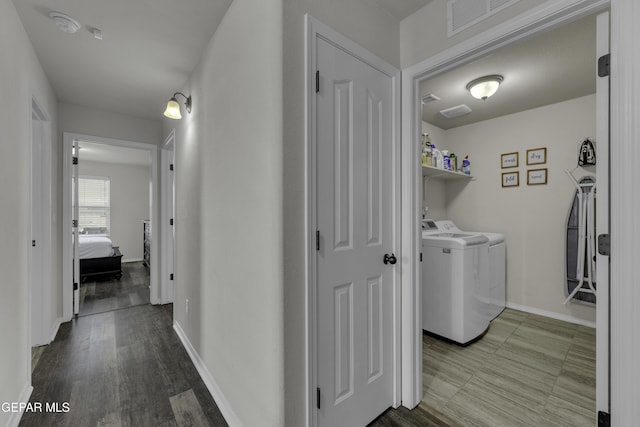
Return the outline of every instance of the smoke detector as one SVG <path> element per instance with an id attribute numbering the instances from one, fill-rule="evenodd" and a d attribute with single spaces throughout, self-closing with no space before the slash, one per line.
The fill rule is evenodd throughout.
<path id="1" fill-rule="evenodd" d="M 56 26 L 62 31 L 66 33 L 72 34 L 77 32 L 81 27 L 80 23 L 74 19 L 62 13 L 53 11 L 49 13 L 49 17 L 53 20 Z"/>

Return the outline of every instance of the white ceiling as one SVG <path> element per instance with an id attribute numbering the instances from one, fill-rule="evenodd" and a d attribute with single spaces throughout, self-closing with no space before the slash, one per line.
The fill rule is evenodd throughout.
<path id="1" fill-rule="evenodd" d="M 180 90 L 197 64 L 206 45 L 211 38 L 232 0 L 107 0 L 12 0 L 59 101 L 104 109 L 143 118 L 160 120 L 167 101 L 175 91 Z M 67 34 L 57 29 L 48 16 L 50 11 L 63 12 L 81 23 L 83 28 L 75 34 Z M 103 32 L 103 40 L 95 40 L 88 27 L 95 27 Z"/>
<path id="2" fill-rule="evenodd" d="M 595 16 L 590 16 L 565 26 L 500 50 L 490 55 L 437 76 L 424 82 L 421 87 L 422 95 L 433 93 L 442 99 L 423 105 L 423 120 L 443 129 L 448 129 L 567 100 L 595 93 L 595 78 L 596 66 L 595 43 L 596 39 Z M 504 80 L 496 94 L 485 101 L 474 99 L 466 89 L 467 83 L 477 78 L 493 74 L 503 75 Z M 446 119 L 438 111 L 466 103 L 473 110 L 470 114 L 452 119 Z"/>
<path id="3" fill-rule="evenodd" d="M 80 161 L 89 161 L 103 163 L 110 163 L 130 165 L 136 165 L 151 166 L 151 155 L 148 150 L 134 149 L 125 147 L 113 146 L 92 142 L 81 141 L 79 144 L 80 152 Z"/>
<path id="4" fill-rule="evenodd" d="M 93 0 L 12 0 L 59 101 L 111 111 L 159 121 L 168 98 L 186 83 L 232 0 L 111 0 L 104 2 Z M 424 82 L 423 93 L 433 92 L 442 99 L 425 107 L 424 118 L 429 122 L 444 129 L 532 108 L 595 92 L 594 71 L 595 18 L 587 18 L 566 27 L 506 49 Z M 485 102 L 472 99 L 465 88 L 467 81 L 488 74 L 502 74 L 506 79 L 497 94 Z M 400 20 L 434 0 L 369 0 Z M 50 11 L 62 12 L 78 20 L 84 26 L 77 34 L 67 34 L 58 30 L 48 16 Z M 456 119 L 444 119 L 436 112 L 463 103 L 475 110 L 467 116 Z M 103 32 L 103 40 L 96 40 L 90 31 L 94 26 Z"/>

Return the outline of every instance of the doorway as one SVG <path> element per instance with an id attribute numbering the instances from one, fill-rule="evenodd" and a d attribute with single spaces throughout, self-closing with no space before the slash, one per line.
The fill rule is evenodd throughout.
<path id="1" fill-rule="evenodd" d="M 75 263 L 74 259 L 80 259 L 76 251 L 74 242 L 79 238 L 79 227 L 74 227 L 74 210 L 79 206 L 72 206 L 75 199 L 73 182 L 78 173 L 77 169 L 74 176 L 74 168 L 78 169 L 78 164 L 74 164 L 74 157 L 78 158 L 75 162 L 82 162 L 82 150 L 75 150 L 83 145 L 92 144 L 94 148 L 107 147 L 124 150 L 142 150 L 150 159 L 150 180 L 147 188 L 150 201 L 149 216 L 148 220 L 152 226 L 159 217 L 158 168 L 158 154 L 156 145 L 69 133 L 64 132 L 63 137 L 63 194 L 63 227 L 62 232 L 63 242 L 63 317 L 68 320 L 79 312 L 80 288 L 80 274 L 79 263 Z M 158 255 L 160 232 L 157 232 L 158 238 L 151 238 L 149 244 L 150 251 L 149 256 L 150 265 L 148 273 L 150 286 L 149 291 L 150 303 L 155 304 L 159 303 L 161 297 L 158 282 L 159 259 Z M 136 250 L 143 247 L 144 241 L 143 225 L 141 220 L 138 234 L 139 246 Z M 118 246 L 119 242 L 113 242 L 113 246 Z M 122 254 L 125 260 L 128 255 Z M 135 246 L 135 242 L 129 244 Z"/>
<path id="2" fill-rule="evenodd" d="M 404 98 L 405 106 L 404 111 L 408 112 L 404 119 L 403 162 L 407 167 L 403 172 L 404 185 L 411 199 L 410 207 L 403 219 L 403 235 L 409 238 L 403 242 L 403 250 L 414 263 L 409 276 L 403 276 L 403 289 L 409 295 L 414 295 L 414 301 L 420 301 L 420 286 L 414 286 L 419 280 L 420 275 L 418 258 L 420 245 L 420 236 L 418 220 L 422 212 L 421 172 L 415 165 L 414 159 L 419 158 L 419 144 L 422 127 L 420 86 L 425 81 L 497 51 L 497 49 L 531 37 L 553 28 L 557 28 L 585 16 L 601 11 L 604 5 L 595 6 L 586 4 L 579 11 L 565 12 L 560 10 L 546 11 L 545 24 L 539 24 L 541 17 L 532 15 L 528 24 L 524 18 L 517 24 L 521 27 L 516 30 L 513 23 L 508 22 L 498 27 L 489 34 L 483 34 L 441 54 L 408 69 L 404 73 Z M 414 365 L 403 365 L 403 386 L 407 382 L 414 387 L 408 390 L 408 399 L 402 402 L 418 404 L 422 395 L 421 373 L 422 333 L 420 325 L 419 305 L 413 304 L 402 308 L 414 310 L 418 315 L 410 316 L 408 323 L 403 324 L 403 344 L 403 351 L 416 356 L 412 361 Z M 598 315 L 598 329 L 604 324 L 606 329 L 608 315 L 603 315 L 599 310 L 608 308 L 608 296 L 605 291 L 599 298 Z M 604 376 L 607 383 L 601 382 L 598 386 L 598 410 L 606 410 L 609 402 L 601 396 L 602 389 L 608 389 L 608 378 Z M 598 372 L 607 367 L 601 367 L 601 355 L 606 365 L 608 343 L 598 344 Z M 608 147 L 608 135 L 598 131 L 595 135 L 606 152 L 603 162 L 607 163 Z M 527 186 L 528 168 L 522 167 L 520 186 Z M 607 179 L 603 177 L 603 199 L 607 201 L 606 191 Z M 581 141 L 572 141 L 572 148 L 576 148 L 574 159 L 577 160 L 577 145 Z M 525 149 L 520 160 L 524 166 L 526 149 Z M 499 168 L 500 162 L 499 156 L 494 162 Z M 557 180 L 567 179 L 562 176 L 556 176 Z M 608 205 L 600 210 L 606 213 Z M 533 145 L 527 148 L 539 148 Z M 458 188 L 459 194 L 464 191 Z M 591 69 L 595 71 L 595 63 Z M 602 377 L 598 374 L 599 382 Z M 509 154 L 508 150 L 503 153 Z"/>

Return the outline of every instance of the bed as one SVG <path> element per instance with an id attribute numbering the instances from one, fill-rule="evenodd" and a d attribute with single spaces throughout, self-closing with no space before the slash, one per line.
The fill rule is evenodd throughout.
<path id="1" fill-rule="evenodd" d="M 90 277 L 99 276 L 114 276 L 119 280 L 122 276 L 121 262 L 122 256 L 117 246 L 113 246 L 111 239 L 105 236 L 85 235 L 79 235 L 79 243 L 78 248 L 80 263 L 80 279 L 82 283 Z"/>

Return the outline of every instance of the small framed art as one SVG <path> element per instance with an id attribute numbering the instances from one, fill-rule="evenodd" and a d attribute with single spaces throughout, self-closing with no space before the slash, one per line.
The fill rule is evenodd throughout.
<path id="1" fill-rule="evenodd" d="M 518 152 L 515 152 L 511 153 L 506 153 L 501 155 L 501 167 L 502 169 L 518 167 L 519 163 Z"/>
<path id="2" fill-rule="evenodd" d="M 520 172 L 517 171 L 513 172 L 508 172 L 502 173 L 502 186 L 503 188 L 508 187 L 515 187 L 519 186 L 519 173 Z"/>
<path id="3" fill-rule="evenodd" d="M 533 149 L 527 150 L 527 165 L 543 164 L 546 163 L 547 152 L 547 148 L 537 148 Z"/>
<path id="4" fill-rule="evenodd" d="M 532 169 L 527 171 L 527 185 L 543 185 L 547 184 L 547 167 L 542 169 Z"/>

